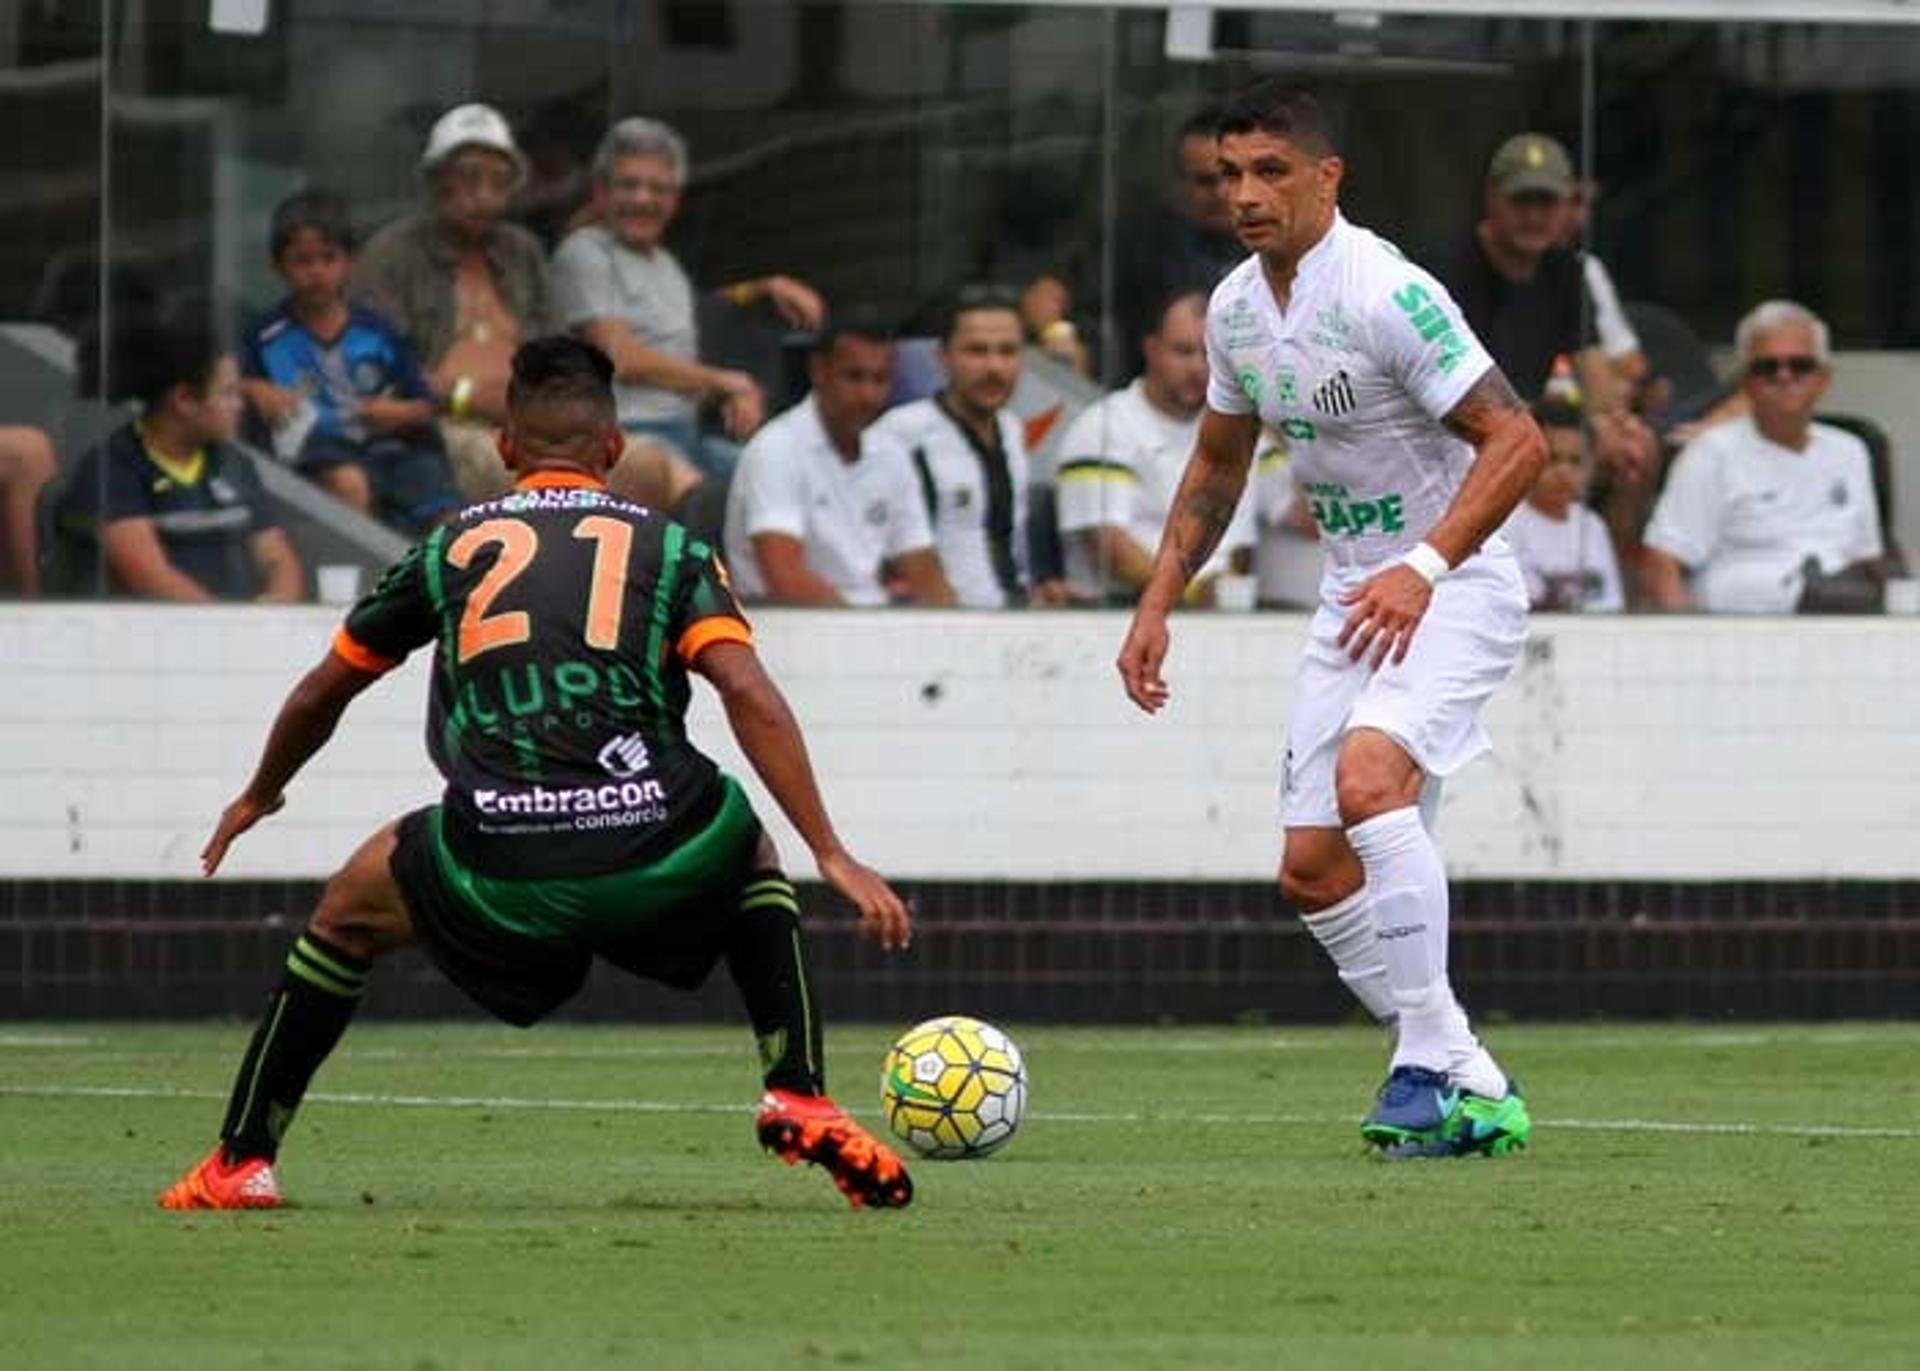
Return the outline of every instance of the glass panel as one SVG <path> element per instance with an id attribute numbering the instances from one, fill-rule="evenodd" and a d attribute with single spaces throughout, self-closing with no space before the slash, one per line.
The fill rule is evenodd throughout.
<path id="1" fill-rule="evenodd" d="M 100 264 L 96 246 L 101 218 L 101 103 L 102 29 L 97 5 L 0 6 L 0 124 L 12 132 L 0 142 L 0 175 L 9 190 L 0 200 L 0 480 L 6 518 L 0 521 L 0 594 L 31 592 L 40 584 L 39 548 L 46 541 L 35 523 L 36 498 L 54 474 L 57 451 L 85 429 L 75 412 L 77 341 L 99 312 Z"/>
<path id="2" fill-rule="evenodd" d="M 1920 539 L 1920 508 L 1895 476 L 1920 427 L 1920 389 L 1914 386 L 1920 231 L 1912 166 L 1920 118 L 1920 28 L 1841 25 L 1609 24 L 1598 29 L 1596 170 L 1605 189 L 1594 227 L 1595 243 L 1611 267 L 1680 419 L 1693 419 L 1716 403 L 1747 404 L 1732 355 L 1736 323 L 1764 300 L 1787 299 L 1808 307 L 1830 326 L 1835 355 L 1831 388 L 1817 403 L 1818 414 L 1855 430 L 1868 445 L 1885 534 L 1896 549 Z"/>

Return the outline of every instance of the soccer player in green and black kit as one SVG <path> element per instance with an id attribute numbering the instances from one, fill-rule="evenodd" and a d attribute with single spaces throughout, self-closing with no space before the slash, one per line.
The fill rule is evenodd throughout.
<path id="1" fill-rule="evenodd" d="M 622 451 L 607 357 L 577 339 L 532 340 L 516 352 L 501 454 L 517 482 L 512 493 L 467 508 L 416 546 L 349 614 L 326 657 L 294 688 L 275 721 L 253 779 L 223 813 L 201 859 L 211 875 L 235 838 L 282 806 L 284 787 L 326 741 L 349 701 L 418 646 L 436 643 L 427 745 L 447 784 L 442 801 L 381 827 L 328 883 L 310 924 L 294 945 L 239 1070 L 217 1148 L 159 1198 L 166 1209 L 274 1208 L 282 1202 L 272 1162 L 311 1077 L 347 1028 L 374 960 L 416 941 L 453 983 L 507 1022 L 529 1026 L 578 991 L 594 956 L 675 987 L 694 988 L 722 958 L 742 993 L 766 1069 L 757 1135 L 778 1156 L 821 1164 L 854 1205 L 905 1206 L 912 1188 L 901 1161 L 824 1094 L 820 1026 L 807 985 L 794 891 L 740 787 L 694 747 L 683 728 L 693 671 L 717 688 L 739 744 L 814 855 L 820 872 L 886 948 L 905 947 L 911 926 L 900 896 L 842 847 L 826 814 L 796 722 L 754 652 L 752 635 L 713 550 L 664 516 L 609 495 L 602 478 Z"/>

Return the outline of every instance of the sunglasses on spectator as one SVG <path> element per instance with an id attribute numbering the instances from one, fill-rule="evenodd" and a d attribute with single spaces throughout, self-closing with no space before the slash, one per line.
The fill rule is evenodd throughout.
<path id="1" fill-rule="evenodd" d="M 1772 379 L 1788 373 L 1795 378 L 1804 378 L 1814 373 L 1820 364 L 1817 358 L 1805 355 L 1780 357 L 1760 357 L 1752 359 L 1747 365 L 1747 374 L 1756 379 Z"/>

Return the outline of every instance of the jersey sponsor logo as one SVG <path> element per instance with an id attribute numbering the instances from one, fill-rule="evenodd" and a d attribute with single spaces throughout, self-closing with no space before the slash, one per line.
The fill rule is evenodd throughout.
<path id="1" fill-rule="evenodd" d="M 1280 432 L 1288 438 L 1298 441 L 1314 441 L 1317 437 L 1317 429 L 1311 421 L 1296 416 L 1282 420 L 1277 426 Z"/>
<path id="2" fill-rule="evenodd" d="M 1450 372 L 1467 352 L 1466 346 L 1450 317 L 1425 287 L 1417 282 L 1409 282 L 1390 297 L 1407 317 L 1422 341 L 1439 346 L 1441 350 L 1435 364 L 1441 372 Z"/>
<path id="3" fill-rule="evenodd" d="M 1258 374 L 1252 367 L 1240 369 L 1237 379 L 1242 390 L 1255 407 L 1262 406 L 1264 387 Z"/>
<path id="4" fill-rule="evenodd" d="M 1836 479 L 1829 491 L 1829 497 L 1832 504 L 1837 508 L 1845 507 L 1849 503 L 1850 493 L 1844 480 Z"/>
<path id="5" fill-rule="evenodd" d="M 1313 392 L 1313 406 L 1323 413 L 1333 416 L 1345 414 L 1352 410 L 1357 403 L 1353 384 L 1347 372 L 1343 369 L 1337 371 Z"/>
<path id="6" fill-rule="evenodd" d="M 1343 353 L 1351 353 L 1358 350 L 1354 337 L 1353 325 L 1339 305 L 1317 310 L 1313 327 L 1306 334 L 1307 341 L 1320 348 Z"/>
<path id="7" fill-rule="evenodd" d="M 536 785 L 518 790 L 480 789 L 471 792 L 477 812 L 488 817 L 517 816 L 585 816 L 656 811 L 664 819 L 665 787 L 657 780 L 619 782 L 559 789 Z"/>
<path id="8" fill-rule="evenodd" d="M 864 518 L 867 523 L 876 527 L 884 525 L 888 518 L 888 506 L 884 500 L 874 500 L 867 505 L 864 511 Z"/>
<path id="9" fill-rule="evenodd" d="M 1297 405 L 1299 401 L 1297 376 L 1292 368 L 1283 366 L 1277 369 L 1275 375 L 1276 397 L 1279 403 L 1287 405 Z"/>
<path id="10" fill-rule="evenodd" d="M 1227 349 L 1235 350 L 1258 345 L 1262 340 L 1261 322 L 1256 312 L 1246 299 L 1242 297 L 1234 299 L 1226 310 L 1222 320 L 1223 341 Z"/>
<path id="11" fill-rule="evenodd" d="M 1357 537 L 1373 533 L 1392 534 L 1405 531 L 1403 497 L 1396 493 L 1373 499 L 1353 499 L 1343 484 L 1310 481 L 1306 487 L 1309 511 L 1324 535 Z"/>
<path id="12" fill-rule="evenodd" d="M 646 770 L 650 764 L 650 756 L 643 737 L 638 732 L 615 736 L 602 747 L 596 757 L 596 761 L 610 776 L 620 780 L 629 779 Z"/>

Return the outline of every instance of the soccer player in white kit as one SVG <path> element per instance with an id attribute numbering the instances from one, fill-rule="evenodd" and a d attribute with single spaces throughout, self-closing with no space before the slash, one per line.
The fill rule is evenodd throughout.
<path id="1" fill-rule="evenodd" d="M 1358 1000 L 1397 1030 L 1390 1071 L 1361 1132 L 1390 1157 L 1500 1153 L 1525 1144 L 1532 1127 L 1522 1097 L 1476 1037 L 1447 980 L 1448 889 L 1442 860 L 1422 813 L 1441 779 L 1488 748 L 1479 708 L 1516 665 L 1525 639 L 1527 599 L 1519 568 L 1496 532 L 1534 481 L 1547 451 L 1539 429 L 1439 283 L 1383 239 L 1341 217 L 1337 202 L 1344 168 L 1313 96 L 1266 82 L 1232 101 L 1220 123 L 1219 162 L 1241 242 L 1254 254 L 1216 288 L 1208 308 L 1209 395 L 1198 438 L 1117 665 L 1131 700 L 1151 714 L 1167 703 L 1168 615 L 1225 530 L 1246 481 L 1261 423 L 1285 434 L 1327 556 L 1320 601 L 1297 677 L 1283 780 L 1285 843 L 1279 883 Z"/>

